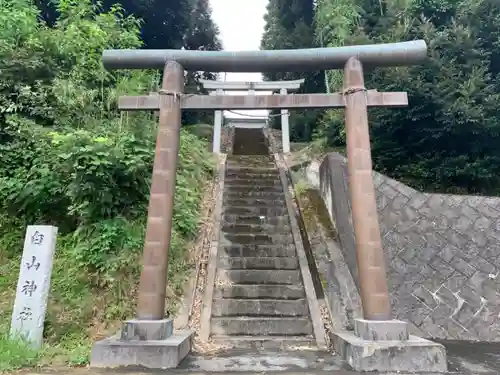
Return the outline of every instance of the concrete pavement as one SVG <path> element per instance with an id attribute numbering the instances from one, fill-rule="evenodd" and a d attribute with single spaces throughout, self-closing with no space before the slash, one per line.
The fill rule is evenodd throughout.
<path id="1" fill-rule="evenodd" d="M 187 357 L 178 369 L 165 371 L 157 370 L 147 371 L 142 369 L 99 370 L 87 368 L 67 369 L 42 369 L 38 371 L 19 371 L 24 375 L 122 375 L 140 375 L 165 373 L 177 375 L 203 375 L 214 373 L 223 372 L 228 375 L 253 374 L 264 374 L 277 373 L 285 375 L 324 374 L 328 373 L 334 375 L 356 375 L 369 374 L 351 371 L 338 357 L 329 353 L 319 353 L 305 350 L 298 352 L 253 352 L 241 350 L 231 350 L 211 355 L 201 355 L 193 354 Z M 449 375 L 500 375 L 500 343 L 443 342 L 448 351 Z"/>

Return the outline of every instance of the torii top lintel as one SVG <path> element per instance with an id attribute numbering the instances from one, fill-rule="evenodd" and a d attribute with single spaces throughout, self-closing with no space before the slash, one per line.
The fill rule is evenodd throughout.
<path id="1" fill-rule="evenodd" d="M 364 65 L 372 67 L 385 67 L 418 64 L 427 57 L 427 46 L 424 40 L 416 40 L 407 42 L 339 47 L 331 48 L 322 48 L 279 50 L 242 51 L 210 51 L 176 50 L 107 50 L 103 51 L 103 64 L 108 69 L 162 69 L 167 61 L 177 61 L 186 71 L 230 72 L 299 72 L 320 70 L 341 69 L 350 57 L 357 57 Z"/>
<path id="2" fill-rule="evenodd" d="M 206 90 L 215 90 L 220 89 L 226 91 L 243 91 L 247 90 L 264 91 L 273 91 L 283 89 L 290 91 L 298 90 L 305 81 L 305 79 L 284 81 L 267 81 L 251 82 L 229 81 L 205 80 L 201 79 L 200 82 Z"/>

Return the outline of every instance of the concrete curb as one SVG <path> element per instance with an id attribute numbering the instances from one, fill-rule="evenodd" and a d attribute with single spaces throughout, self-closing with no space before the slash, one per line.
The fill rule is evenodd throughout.
<path id="1" fill-rule="evenodd" d="M 196 266 L 190 273 L 190 275 L 187 281 L 187 285 L 184 289 L 184 296 L 182 299 L 181 305 L 174 319 L 174 330 L 181 330 L 188 329 L 190 317 L 195 298 L 196 285 L 198 270 Z"/>
<path id="2" fill-rule="evenodd" d="M 287 209 L 288 210 L 293 237 L 296 248 L 301 274 L 303 281 L 309 308 L 310 315 L 313 326 L 314 335 L 318 349 L 323 350 L 327 350 L 327 346 L 320 307 L 318 301 L 308 263 L 306 254 L 303 245 L 299 227 L 295 214 L 296 212 L 293 203 L 291 194 L 289 190 L 288 177 L 289 171 L 285 162 L 280 158 L 280 154 L 275 152 L 276 148 L 273 137 L 264 130 L 264 134 L 270 144 L 274 159 L 279 170 L 280 179 L 284 190 Z"/>
<path id="3" fill-rule="evenodd" d="M 219 180 L 219 184 L 218 195 L 216 199 L 215 207 L 213 217 L 214 227 L 213 234 L 213 238 L 210 245 L 209 259 L 207 265 L 207 274 L 206 287 L 202 303 L 202 311 L 200 325 L 200 339 L 203 341 L 208 341 L 210 337 L 210 323 L 212 311 L 212 302 L 214 290 L 217 267 L 217 263 L 219 244 L 222 210 L 223 196 L 227 154 L 220 154 L 218 166 Z"/>
<path id="4" fill-rule="evenodd" d="M 324 297 L 332 325 L 330 335 L 335 332 L 345 331 L 353 329 L 353 319 L 362 317 L 360 297 L 352 276 L 345 262 L 341 251 L 336 241 L 328 236 L 327 231 L 316 217 L 313 217 L 315 229 L 305 231 L 308 241 L 311 245 L 311 249 L 320 275 L 324 280 L 328 280 L 328 286 L 321 285 L 324 292 Z M 304 208 L 300 199 L 297 199 L 297 207 L 302 217 Z M 318 239 L 322 246 L 312 245 L 318 243 Z"/>
<path id="5" fill-rule="evenodd" d="M 325 290 L 325 295 L 332 319 L 335 316 L 341 329 L 334 329 L 336 331 L 352 330 L 354 319 L 362 318 L 362 313 L 361 300 L 357 286 L 341 249 L 339 242 L 327 235 L 326 230 L 321 223 L 318 222 L 317 231 L 321 240 L 325 245 L 328 251 L 328 262 L 332 269 L 331 275 L 336 279 L 336 283 L 338 287 L 338 296 L 333 298 L 327 298 L 328 294 Z M 307 181 L 313 186 L 318 193 L 330 216 L 330 212 L 326 206 L 325 199 L 325 195 L 320 188 L 320 184 L 319 163 L 317 162 L 317 168 L 315 168 L 311 162 L 307 168 L 306 177 Z M 308 237 L 311 234 L 307 232 Z M 331 220 L 331 216 L 327 219 Z M 333 311 L 337 312 L 334 315 Z"/>

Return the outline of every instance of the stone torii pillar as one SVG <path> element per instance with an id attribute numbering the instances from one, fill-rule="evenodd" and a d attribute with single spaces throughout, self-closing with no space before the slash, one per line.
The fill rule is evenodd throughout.
<path id="1" fill-rule="evenodd" d="M 207 80 L 199 80 L 205 89 L 209 90 L 211 95 L 223 95 L 224 92 L 231 91 L 248 91 L 248 95 L 254 95 L 256 91 L 269 91 L 273 92 L 278 91 L 281 95 L 285 95 L 289 92 L 297 91 L 305 81 L 304 79 L 290 81 L 274 81 L 252 82 L 234 82 Z M 286 153 L 290 152 L 289 114 L 288 109 L 281 109 L 281 116 L 282 138 L 283 152 Z M 222 121 L 222 111 L 215 111 L 214 121 L 213 150 L 214 153 L 220 153 L 220 145 Z"/>

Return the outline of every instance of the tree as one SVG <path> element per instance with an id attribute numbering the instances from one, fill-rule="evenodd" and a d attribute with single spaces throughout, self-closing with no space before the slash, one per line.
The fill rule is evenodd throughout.
<path id="1" fill-rule="evenodd" d="M 261 48 L 270 50 L 281 49 L 310 48 L 316 46 L 314 31 L 314 0 L 270 0 L 267 6 L 267 12 L 265 16 L 265 28 L 261 43 Z M 297 111 L 290 116 L 291 137 L 295 140 L 311 140 L 317 119 L 320 111 Z M 264 73 L 264 79 L 269 81 L 292 80 L 305 78 L 305 82 L 301 92 L 324 92 L 322 72 L 311 73 L 281 72 L 272 73 Z"/>
<path id="2" fill-rule="evenodd" d="M 115 0 L 94 0 L 93 2 L 96 7 L 105 11 L 113 8 L 118 3 L 126 16 L 132 15 L 137 19 L 142 21 L 141 36 L 144 48 L 155 49 L 180 49 L 183 45 L 183 38 L 189 26 L 189 19 L 192 7 L 191 0 L 179 0 L 166 2 L 161 0 L 144 0 L 140 1 L 124 0 L 119 1 Z M 43 19 L 49 26 L 53 26 L 59 16 L 58 7 L 59 0 L 55 1 L 51 0 L 36 0 L 36 5 L 41 11 L 41 15 Z M 75 6 L 79 0 L 70 0 Z"/>
<path id="3" fill-rule="evenodd" d="M 322 31 L 329 24 L 334 32 L 345 35 L 343 42 L 330 38 L 331 44 L 352 43 L 372 43 L 391 42 L 421 38 L 427 41 L 429 48 L 429 57 L 423 64 L 416 66 L 374 70 L 366 74 L 367 88 L 382 88 L 388 91 L 407 91 L 409 95 L 409 108 L 398 110 L 372 110 L 370 114 L 372 145 L 375 169 L 409 183 L 418 188 L 434 191 L 496 194 L 499 190 L 500 155 L 497 146 L 500 134 L 500 113 L 496 104 L 499 99 L 498 73 L 500 4 L 492 0 L 428 1 L 398 1 L 389 3 L 372 0 L 364 0 L 350 5 L 356 8 L 355 12 L 343 12 L 351 17 L 340 24 L 326 18 L 333 0 L 323 0 L 320 4 L 318 11 L 327 21 L 322 24 Z M 322 123 L 323 135 L 328 135 L 330 144 L 343 144 L 343 123 L 334 115 Z"/>
<path id="4" fill-rule="evenodd" d="M 170 2 L 155 0 L 134 1 L 126 0 L 120 0 L 119 5 L 124 17 L 133 15 L 141 27 L 141 37 L 142 41 L 141 48 L 158 49 L 218 50 L 222 49 L 218 35 L 219 31 L 212 19 L 211 9 L 208 0 L 182 0 Z M 74 7 L 78 7 L 78 0 L 55 1 L 51 0 L 35 0 L 43 19 L 52 27 L 55 26 L 60 15 L 60 3 L 69 3 Z M 210 79 L 215 79 L 215 75 L 209 72 L 189 72 L 186 76 L 186 91 L 190 93 L 202 92 L 199 82 L 199 78 Z M 188 123 L 205 122 L 212 122 L 213 112 L 183 112 L 183 120 Z M 104 0 L 100 1 L 92 0 L 94 12 L 103 12 L 118 8 L 114 5 L 117 0 Z M 154 84 L 154 90 L 161 80 L 161 73 L 158 77 L 160 81 Z"/>
<path id="5" fill-rule="evenodd" d="M 209 4 L 208 0 L 192 0 L 193 6 L 190 17 L 189 27 L 185 33 L 183 45 L 185 49 L 191 50 L 208 51 L 222 50 L 222 45 L 219 39 L 219 29 L 212 19 L 212 10 Z M 207 93 L 199 83 L 199 79 L 216 79 L 217 75 L 210 72 L 202 72 L 196 71 L 186 73 L 185 91 L 188 93 Z M 183 119 L 185 123 L 209 123 L 213 124 L 213 111 L 183 111 Z"/>

